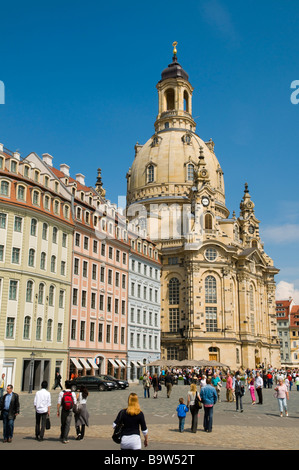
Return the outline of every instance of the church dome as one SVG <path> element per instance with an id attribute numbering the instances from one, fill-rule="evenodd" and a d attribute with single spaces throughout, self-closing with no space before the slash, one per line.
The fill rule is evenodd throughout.
<path id="1" fill-rule="evenodd" d="M 200 155 L 203 160 L 205 169 L 207 173 L 207 184 L 215 193 L 215 199 L 221 204 L 225 205 L 223 173 L 213 149 L 214 145 L 212 141 L 205 142 L 197 135 L 185 129 L 169 129 L 162 132 L 156 133 L 142 146 L 137 145 L 135 158 L 129 172 L 128 185 L 128 203 L 157 198 L 162 202 L 163 199 L 186 199 L 193 185 Z"/>

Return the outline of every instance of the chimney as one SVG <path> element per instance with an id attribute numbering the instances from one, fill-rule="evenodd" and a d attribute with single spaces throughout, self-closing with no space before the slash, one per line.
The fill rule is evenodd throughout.
<path id="1" fill-rule="evenodd" d="M 82 174 L 78 173 L 77 175 L 76 173 L 76 181 L 78 181 L 81 185 L 85 185 L 85 176 Z"/>
<path id="2" fill-rule="evenodd" d="M 44 153 L 43 155 L 42 153 L 43 160 L 46 164 L 52 167 L 53 166 L 52 163 L 53 158 L 50 154 L 46 153 Z"/>
<path id="3" fill-rule="evenodd" d="M 65 164 L 61 164 L 60 167 L 60 171 L 64 173 L 64 175 L 69 177 L 70 175 L 69 171 L 70 167 L 69 166 Z"/>
<path id="4" fill-rule="evenodd" d="M 20 153 L 18 152 L 13 152 L 13 157 L 17 159 L 19 162 L 20 160 Z"/>

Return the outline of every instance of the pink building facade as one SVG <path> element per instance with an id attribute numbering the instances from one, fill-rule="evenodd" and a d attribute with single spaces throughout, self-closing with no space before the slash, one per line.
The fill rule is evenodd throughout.
<path id="1" fill-rule="evenodd" d="M 67 184 L 73 195 L 73 215 L 75 223 L 72 268 L 72 284 L 69 345 L 70 351 L 69 376 L 110 374 L 118 378 L 127 378 L 127 325 L 128 289 L 129 245 L 125 228 L 120 222 L 116 206 L 112 204 L 103 197 L 104 191 L 100 186 L 96 189 L 85 186 L 84 175 L 76 175 L 76 180 L 69 177 L 68 169 L 64 164 L 60 171 L 56 170 L 56 175 Z"/>

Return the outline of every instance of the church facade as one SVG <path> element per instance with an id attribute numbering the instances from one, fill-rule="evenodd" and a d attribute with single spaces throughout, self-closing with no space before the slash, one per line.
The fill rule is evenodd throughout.
<path id="1" fill-rule="evenodd" d="M 192 116 L 192 99 L 193 89 L 187 73 L 178 62 L 175 43 L 172 62 L 164 71 L 157 85 L 158 95 L 158 114 L 154 124 L 155 132 L 144 145 L 136 144 L 134 160 L 127 174 L 127 217 L 142 229 L 146 228 L 148 237 L 155 241 L 161 253 L 162 262 L 161 281 L 161 357 L 169 360 L 200 359 L 216 360 L 235 369 L 241 367 L 254 367 L 259 364 L 280 366 L 280 354 L 276 323 L 275 298 L 275 276 L 279 271 L 265 252 L 259 232 L 259 221 L 255 214 L 255 206 L 246 183 L 239 214 L 230 214 L 225 202 L 225 190 L 223 172 L 215 153 L 214 143 L 211 139 L 206 142 L 196 134 L 196 124 Z"/>

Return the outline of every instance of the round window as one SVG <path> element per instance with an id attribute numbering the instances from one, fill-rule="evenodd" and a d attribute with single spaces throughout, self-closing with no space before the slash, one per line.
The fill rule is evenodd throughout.
<path id="1" fill-rule="evenodd" d="M 208 248 L 205 252 L 205 256 L 208 261 L 215 261 L 217 257 L 217 250 L 214 248 Z"/>

